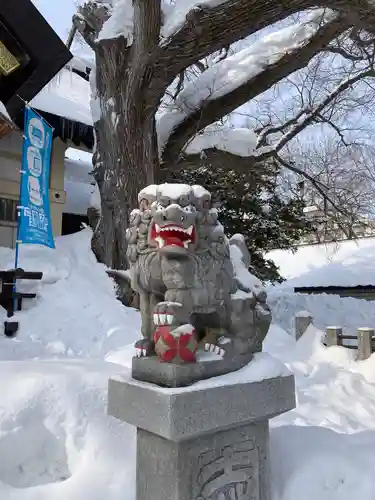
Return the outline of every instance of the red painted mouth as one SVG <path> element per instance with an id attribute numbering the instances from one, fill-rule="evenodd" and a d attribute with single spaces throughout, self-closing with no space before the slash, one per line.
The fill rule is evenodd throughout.
<path id="1" fill-rule="evenodd" d="M 163 248 L 167 246 L 175 246 L 187 249 L 190 243 L 195 243 L 196 237 L 195 227 L 193 225 L 186 229 L 176 224 L 168 224 L 163 226 L 159 226 L 153 222 L 150 235 L 151 240 L 155 241 L 159 248 Z"/>

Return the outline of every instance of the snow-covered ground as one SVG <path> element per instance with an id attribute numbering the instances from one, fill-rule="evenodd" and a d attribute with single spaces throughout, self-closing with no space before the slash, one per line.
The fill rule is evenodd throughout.
<path id="1" fill-rule="evenodd" d="M 21 326 L 17 339 L 0 338 L 0 372 L 3 382 L 0 386 L 0 498 L 5 500 L 134 500 L 135 462 L 135 433 L 133 428 L 106 415 L 106 393 L 108 376 L 129 370 L 132 351 L 130 345 L 139 335 L 139 317 L 136 311 L 124 308 L 115 298 L 113 287 L 102 266 L 96 263 L 89 249 L 91 231 L 85 230 L 78 234 L 57 239 L 57 251 L 33 247 L 21 249 L 21 265 L 29 270 L 41 270 L 46 274 L 38 288 L 39 298 L 18 316 Z M 373 500 L 375 496 L 375 467 L 373 457 L 375 442 L 375 362 L 373 358 L 361 363 L 353 362 L 353 353 L 342 348 L 324 348 L 319 341 L 321 332 L 312 326 L 298 343 L 280 327 L 274 323 L 266 340 L 265 349 L 296 374 L 298 408 L 271 421 L 271 449 L 273 460 L 273 500 Z M 0 268 L 11 267 L 13 256 L 10 250 L 0 249 Z M 278 320 L 279 311 L 275 308 L 274 317 Z M 291 300 L 284 305 L 292 308 Z"/>

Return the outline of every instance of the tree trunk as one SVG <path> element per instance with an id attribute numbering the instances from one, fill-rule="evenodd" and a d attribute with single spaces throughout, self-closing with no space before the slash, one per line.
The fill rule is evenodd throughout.
<path id="1" fill-rule="evenodd" d="M 153 114 L 148 118 L 143 111 L 143 102 L 134 98 L 135 77 L 133 68 L 129 67 L 129 50 L 123 37 L 102 42 L 96 46 L 96 85 L 101 113 L 99 121 L 95 122 L 96 150 L 93 158 L 94 176 L 98 184 L 101 197 L 101 218 L 94 234 L 92 245 L 98 259 L 112 269 L 126 269 L 126 235 L 129 213 L 138 206 L 137 196 L 140 189 L 149 184 L 153 183 L 155 167 L 158 160 L 154 118 Z"/>

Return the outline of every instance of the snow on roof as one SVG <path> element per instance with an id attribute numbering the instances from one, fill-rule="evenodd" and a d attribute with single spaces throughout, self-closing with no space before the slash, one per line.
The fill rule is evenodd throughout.
<path id="1" fill-rule="evenodd" d="M 308 245 L 299 247 L 296 253 L 283 250 L 275 250 L 268 253 L 266 257 L 272 259 L 279 268 L 282 276 L 288 280 L 282 286 L 287 288 L 302 287 L 357 286 L 375 285 L 375 238 L 364 238 L 354 241 L 316 245 Z"/>
<path id="2" fill-rule="evenodd" d="M 90 126 L 94 125 L 93 123 L 90 106 L 90 98 L 91 92 L 89 82 L 68 69 L 64 68 L 43 89 L 32 100 L 30 104 L 38 110 L 53 114 L 64 118 Z"/>
<path id="3" fill-rule="evenodd" d="M 74 55 L 74 57 L 68 62 L 66 66 L 69 68 L 75 69 L 82 72 L 86 73 L 87 68 L 93 69 L 94 65 L 95 67 L 95 62 L 91 59 L 90 58 L 85 56 L 86 55 Z"/>

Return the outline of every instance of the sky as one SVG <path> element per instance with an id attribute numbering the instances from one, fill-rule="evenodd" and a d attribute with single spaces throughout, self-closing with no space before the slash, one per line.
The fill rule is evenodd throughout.
<path id="1" fill-rule="evenodd" d="M 72 22 L 71 21 L 76 9 L 76 0 L 32 0 L 34 4 L 64 42 L 66 42 Z"/>
<path id="2" fill-rule="evenodd" d="M 64 43 L 66 43 L 72 24 L 72 18 L 77 10 L 77 5 L 81 2 L 78 0 L 31 0 L 54 30 L 60 37 Z M 72 50 L 74 54 L 89 57 L 91 56 L 91 49 L 87 46 L 75 43 Z"/>

